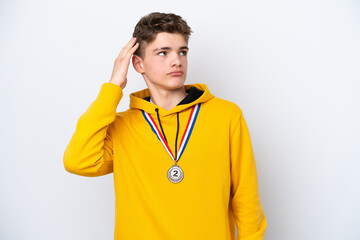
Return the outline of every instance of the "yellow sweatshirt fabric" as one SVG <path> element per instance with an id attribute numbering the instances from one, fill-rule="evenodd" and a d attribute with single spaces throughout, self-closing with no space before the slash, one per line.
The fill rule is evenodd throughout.
<path id="1" fill-rule="evenodd" d="M 193 86 L 205 92 L 199 98 L 190 103 L 175 106 L 169 111 L 143 99 L 150 94 L 148 88 L 130 94 L 130 108 L 122 112 L 115 111 L 123 95 L 122 88 L 112 83 L 103 83 L 96 99 L 79 119 L 74 133 L 64 153 L 63 162 L 66 170 L 71 173 L 84 176 L 93 177 L 113 173 L 116 201 L 114 240 L 121 240 L 235 240 L 235 223 L 238 233 L 237 240 L 263 240 L 267 224 L 260 200 L 256 166 L 248 129 L 240 107 L 234 103 L 214 96 L 205 84 L 199 83 L 184 85 L 186 90 Z M 178 183 L 171 183 L 167 177 L 168 170 L 175 163 L 154 133 L 142 114 L 142 110 L 151 114 L 160 130 L 160 127 L 155 109 L 158 108 L 160 120 L 172 153 L 175 153 L 175 142 L 177 127 L 177 111 L 179 114 L 178 149 L 192 108 L 196 103 L 201 103 L 197 119 L 185 149 L 177 163 L 184 172 L 184 179 Z"/>

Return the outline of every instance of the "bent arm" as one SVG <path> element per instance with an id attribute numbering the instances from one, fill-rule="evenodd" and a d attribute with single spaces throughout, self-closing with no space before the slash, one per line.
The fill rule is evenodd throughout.
<path id="1" fill-rule="evenodd" d="M 64 167 L 68 172 L 79 175 L 92 177 L 95 176 L 99 176 L 111 173 L 113 170 L 113 143 L 110 132 L 110 124 L 114 122 L 116 117 L 116 109 L 119 102 L 123 95 L 122 88 L 116 84 L 110 83 L 104 83 L 101 87 L 99 94 L 96 99 L 79 119 L 76 126 L 76 129 L 64 153 L 63 158 Z"/>

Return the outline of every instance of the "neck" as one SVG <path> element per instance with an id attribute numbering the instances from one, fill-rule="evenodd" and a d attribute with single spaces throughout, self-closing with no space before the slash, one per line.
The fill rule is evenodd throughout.
<path id="1" fill-rule="evenodd" d="M 151 88 L 149 85 L 150 96 L 150 100 L 156 105 L 165 109 L 169 111 L 171 109 L 174 107 L 181 101 L 185 98 L 187 94 L 184 86 L 178 89 L 168 90 L 156 88 Z"/>

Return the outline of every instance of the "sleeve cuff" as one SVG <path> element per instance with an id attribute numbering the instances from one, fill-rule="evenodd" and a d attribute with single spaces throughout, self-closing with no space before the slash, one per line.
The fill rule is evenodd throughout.
<path id="1" fill-rule="evenodd" d="M 97 98 L 98 100 L 115 103 L 116 107 L 119 103 L 123 95 L 123 92 L 121 87 L 113 83 L 108 82 L 102 84 L 99 94 Z"/>

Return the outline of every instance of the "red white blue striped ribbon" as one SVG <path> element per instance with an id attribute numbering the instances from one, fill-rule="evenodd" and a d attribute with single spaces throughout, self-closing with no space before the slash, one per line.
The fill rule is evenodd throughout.
<path id="1" fill-rule="evenodd" d="M 181 156 L 184 151 L 192 132 L 195 123 L 197 118 L 201 103 L 199 103 L 192 107 L 192 108 L 188 121 L 187 125 L 180 143 L 178 155 L 176 160 L 171 150 L 160 131 L 151 115 L 146 112 L 143 109 L 142 112 L 144 117 L 157 137 L 162 143 L 168 153 L 172 159 L 176 162 L 180 159 Z"/>

